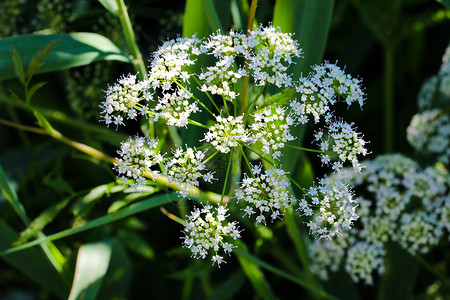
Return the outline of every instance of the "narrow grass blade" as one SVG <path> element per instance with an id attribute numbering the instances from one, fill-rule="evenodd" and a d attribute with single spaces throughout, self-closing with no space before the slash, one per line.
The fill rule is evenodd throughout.
<path id="1" fill-rule="evenodd" d="M 331 22 L 334 0 L 279 0 L 276 2 L 273 20 L 274 26 L 279 26 L 283 32 L 290 32 L 295 33 L 294 38 L 298 40 L 305 56 L 293 67 L 293 73 L 297 76 L 302 72 L 308 72 L 311 65 L 318 64 L 322 59 Z"/>
<path id="2" fill-rule="evenodd" d="M 2 257 L 6 262 L 20 272 L 27 278 L 35 282 L 44 289 L 57 296 L 61 299 L 67 299 L 69 292 L 69 287 L 63 279 L 63 278 L 55 269 L 46 257 L 36 249 L 28 249 L 21 252 Z M 12 243 L 17 240 L 19 236 L 17 233 L 1 220 L 0 221 L 0 251 L 2 251 L 9 248 Z"/>
<path id="3" fill-rule="evenodd" d="M 12 187 L 5 174 L 0 164 L 0 188 L 2 192 L 17 214 L 21 219 L 25 225 L 28 225 L 30 221 L 29 220 L 26 213 L 25 209 L 19 199 L 15 191 Z"/>
<path id="4" fill-rule="evenodd" d="M 59 239 L 79 233 L 91 229 L 106 225 L 119 220 L 138 213 L 146 210 L 166 204 L 180 198 L 177 193 L 173 193 L 171 194 L 165 194 L 141 201 L 130 206 L 114 214 L 110 214 L 93 220 L 81 226 L 74 228 L 65 230 L 46 237 L 39 238 L 31 242 L 0 252 L 0 256 L 6 255 L 25 249 L 29 248 L 47 241 Z"/>
<path id="5" fill-rule="evenodd" d="M 14 244 L 17 245 L 22 244 L 26 242 L 31 238 L 39 233 L 48 223 L 52 221 L 59 212 L 64 209 L 69 201 L 69 198 L 55 204 L 51 206 L 43 212 L 35 219 L 31 223 L 25 230 L 21 232 L 19 240 Z"/>
<path id="6" fill-rule="evenodd" d="M 82 299 L 85 300 L 91 300 L 95 299 L 102 283 L 103 278 L 107 271 L 110 261 L 112 249 L 112 240 L 102 241 L 102 242 L 87 244 L 80 247 L 78 254 L 74 279 L 71 291 L 68 300 L 75 300 Z"/>
<path id="7" fill-rule="evenodd" d="M 261 298 L 268 300 L 275 299 L 275 297 L 269 284 L 264 277 L 264 275 L 255 261 L 256 260 L 250 259 L 253 257 L 248 253 L 246 245 L 240 241 L 238 243 L 238 249 L 233 250 L 236 254 L 243 271 L 252 284 L 255 290 Z"/>
<path id="8" fill-rule="evenodd" d="M 202 0 L 202 2 L 204 10 L 203 10 L 206 16 L 206 18 L 210 27 L 213 32 L 219 30 L 223 31 L 223 27 L 218 16 L 217 12 L 212 0 Z"/>
<path id="9" fill-rule="evenodd" d="M 254 256 L 247 251 L 242 249 L 240 245 L 239 246 L 240 248 L 232 250 L 238 256 L 239 260 L 244 259 L 246 262 L 251 263 L 257 268 L 260 267 L 265 269 L 277 275 L 295 283 L 309 290 L 318 296 L 322 297 L 326 299 L 337 299 L 322 290 L 317 288 L 306 281 L 293 275 L 287 273 L 269 264 Z"/>

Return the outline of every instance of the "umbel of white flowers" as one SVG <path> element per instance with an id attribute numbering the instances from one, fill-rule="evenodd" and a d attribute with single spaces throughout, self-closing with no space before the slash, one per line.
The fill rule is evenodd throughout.
<path id="1" fill-rule="evenodd" d="M 324 240 L 317 240 L 311 244 L 310 253 L 312 263 L 311 270 L 323 279 L 328 279 L 328 270 L 335 271 L 342 265 L 355 282 L 362 281 L 367 284 L 373 284 L 373 273 L 380 274 L 384 272 L 385 245 L 390 242 L 396 242 L 404 249 L 413 255 L 420 254 L 424 255 L 438 245 L 441 240 L 448 239 L 450 231 L 450 177 L 446 169 L 433 167 L 421 168 L 416 162 L 400 154 L 381 155 L 374 160 L 366 162 L 366 168 L 359 174 L 350 169 L 344 169 L 344 173 L 354 185 L 365 189 L 365 196 L 360 198 L 358 210 L 361 218 L 357 227 L 344 233 L 337 243 Z"/>
<path id="2" fill-rule="evenodd" d="M 348 161 L 357 172 L 363 168 L 357 157 L 366 154 L 365 142 L 353 123 L 348 123 L 334 114 L 333 106 L 339 102 L 363 105 L 365 97 L 360 80 L 353 78 L 335 65 L 327 62 L 313 67 L 309 76 L 294 79 L 289 71 L 290 64 L 301 57 L 301 50 L 291 34 L 281 33 L 281 29 L 271 26 L 261 26 L 246 34 L 233 31 L 223 35 L 220 31 L 204 39 L 193 37 L 166 41 L 152 55 L 148 78 L 140 82 L 135 75 L 124 76 L 106 90 L 106 99 L 102 104 L 101 120 L 108 125 L 123 126 L 127 120 L 136 120 L 138 116 L 146 117 L 149 122 L 163 121 L 166 125 L 180 127 L 199 126 L 205 129 L 204 137 L 199 141 L 205 145 L 198 149 L 188 146 L 178 146 L 167 153 L 161 153 L 158 140 L 137 136 L 122 143 L 118 160 L 114 167 L 122 181 L 135 189 L 146 184 L 146 177 L 154 180 L 163 175 L 177 186 L 182 197 L 188 197 L 191 188 L 200 186 L 201 181 L 211 183 L 214 179 L 214 170 L 207 170 L 206 163 L 214 155 L 240 155 L 245 158 L 247 173 L 241 174 L 242 181 L 227 205 L 243 205 L 244 217 L 255 218 L 255 222 L 266 225 L 267 220 L 281 219 L 284 211 L 299 202 L 299 211 L 307 220 L 310 234 L 318 238 L 330 239 L 349 229 L 358 217 L 354 211 L 357 205 L 349 186 L 338 180 L 321 179 L 307 190 L 291 179 L 280 163 L 283 149 L 297 138 L 291 133 L 293 127 L 313 121 L 318 128 L 314 136 L 322 165 L 330 167 L 338 175 Z M 228 255 L 234 246 L 232 241 L 240 237 L 237 222 L 227 222 L 224 208 L 221 202 L 218 209 L 210 205 L 195 209 L 185 222 L 184 244 L 196 258 L 209 258 L 219 266 L 223 261 L 222 249 Z M 295 91 L 296 97 L 282 101 L 262 101 L 264 88 L 270 85 Z M 243 108 L 240 89 L 244 77 L 248 77 L 250 84 L 248 104 Z M 210 117 L 201 124 L 190 117 L 201 110 L 207 111 Z M 298 201 L 291 193 L 291 182 L 304 191 L 304 198 Z M 201 61 L 213 61 L 207 65 L 198 65 Z M 252 163 L 246 153 L 252 153 Z"/>

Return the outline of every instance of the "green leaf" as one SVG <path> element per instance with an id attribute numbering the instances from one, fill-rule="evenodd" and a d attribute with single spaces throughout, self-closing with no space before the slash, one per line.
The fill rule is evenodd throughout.
<path id="1" fill-rule="evenodd" d="M 333 0 L 278 0 L 275 5 L 275 9 L 273 19 L 274 26 L 279 26 L 283 32 L 290 33 L 295 33 L 294 38 L 298 40 L 301 48 L 303 49 L 303 57 L 298 63 L 293 66 L 293 72 L 297 77 L 300 73 L 309 71 L 311 65 L 317 64 L 321 62 L 324 52 L 332 17 L 334 2 Z"/>
<path id="2" fill-rule="evenodd" d="M 58 272 L 54 269 L 46 257 L 36 249 L 28 249 L 21 252 L 8 255 L 2 257 L 7 263 L 16 269 L 27 278 L 35 282 L 44 289 L 57 296 L 62 299 L 67 299 L 69 292 L 69 287 Z M 19 235 L 0 219 L 0 251 L 2 251 L 9 248 L 11 244 L 18 239 Z"/>
<path id="3" fill-rule="evenodd" d="M 108 11 L 114 14 L 117 14 L 119 10 L 119 7 L 117 3 L 117 0 L 98 0 Z"/>
<path id="4" fill-rule="evenodd" d="M 141 236 L 130 230 L 125 230 L 121 229 L 118 233 L 119 238 L 123 241 L 124 245 L 130 249 L 132 251 L 148 259 L 152 259 L 156 256 L 155 255 L 153 250 Z"/>
<path id="5" fill-rule="evenodd" d="M 74 300 L 79 299 L 88 300 L 95 299 L 108 268 L 110 261 L 112 249 L 112 240 L 102 241 L 102 242 L 86 244 L 80 247 L 78 254 L 74 279 L 71 291 L 68 300 Z"/>
<path id="6" fill-rule="evenodd" d="M 450 9 L 450 0 L 435 0 L 445 6 L 447 9 Z"/>
<path id="7" fill-rule="evenodd" d="M 203 12 L 203 5 L 202 0 L 187 0 L 184 14 L 183 23 L 183 37 L 190 37 L 195 34 L 199 37 L 204 37 L 208 35 L 212 32 L 210 29 L 208 22 L 204 13 Z"/>
<path id="8" fill-rule="evenodd" d="M 43 212 L 35 219 L 31 223 L 28 228 L 21 232 L 20 237 L 18 241 L 13 244 L 18 245 L 24 243 L 37 234 L 50 222 L 51 222 L 60 211 L 65 208 L 70 199 L 70 197 L 50 207 Z"/>
<path id="9" fill-rule="evenodd" d="M 210 300 L 217 300 L 236 299 L 236 295 L 242 287 L 245 282 L 245 275 L 239 270 L 228 277 L 221 285 L 214 289 L 214 291 L 212 295 L 207 298 Z"/>
<path id="10" fill-rule="evenodd" d="M 44 64 L 44 59 L 50 55 L 54 48 L 58 40 L 53 40 L 40 49 L 32 58 L 31 61 L 28 66 L 27 73 L 27 83 L 29 82 L 31 78 Z"/>
<path id="11" fill-rule="evenodd" d="M 13 189 L 11 184 L 8 180 L 5 173 L 4 173 L 3 169 L 0 164 L 0 189 L 17 214 L 22 220 L 24 224 L 28 224 L 29 222 L 25 209 L 21 202 L 20 202 L 15 190 Z"/>
<path id="12" fill-rule="evenodd" d="M 98 200 L 104 195 L 108 193 L 111 193 L 113 188 L 117 187 L 116 182 L 110 183 L 98 186 L 89 191 L 87 194 L 76 201 L 72 208 L 72 212 L 75 217 L 81 217 L 85 215 L 89 212 L 90 207 Z"/>
<path id="13" fill-rule="evenodd" d="M 64 230 L 49 236 L 40 238 L 25 244 L 0 252 L 0 256 L 3 256 L 12 253 L 35 246 L 44 242 L 59 239 L 79 233 L 88 230 L 109 224 L 119 220 L 141 212 L 146 210 L 166 204 L 179 199 L 178 194 L 174 193 L 169 194 L 165 194 L 157 196 L 141 201 L 121 210 L 114 214 L 109 214 L 91 221 L 81 226 L 75 228 Z"/>
<path id="14" fill-rule="evenodd" d="M 202 0 L 203 7 L 204 9 L 203 10 L 206 16 L 206 18 L 210 27 L 213 32 L 220 30 L 223 32 L 223 27 L 217 14 L 216 8 L 215 8 L 212 0 Z"/>
<path id="15" fill-rule="evenodd" d="M 254 261 L 249 259 L 248 251 L 246 246 L 243 242 L 239 241 L 237 242 L 238 249 L 235 249 L 234 252 L 239 255 L 237 257 L 242 268 L 245 274 L 252 284 L 255 290 L 259 295 L 262 298 L 267 300 L 275 298 L 272 291 L 270 286 L 264 277 L 264 275 L 257 265 Z"/>
<path id="16" fill-rule="evenodd" d="M 9 92 L 14 100 L 22 104 L 23 102 L 23 101 L 15 92 L 10 89 L 8 89 Z"/>
<path id="17" fill-rule="evenodd" d="M 13 54 L 14 72 L 17 77 L 21 83 L 25 86 L 26 84 L 25 75 L 23 65 L 19 54 L 16 48 L 12 47 Z"/>
<path id="18" fill-rule="evenodd" d="M 332 299 L 336 299 L 336 298 L 306 281 L 277 268 L 263 261 L 257 257 L 248 252 L 247 249 L 241 246 L 241 243 L 239 243 L 238 248 L 232 251 L 237 255 L 240 262 L 244 260 L 246 264 L 252 265 L 250 270 L 255 270 L 255 267 L 260 272 L 258 267 L 261 267 L 275 274 L 309 290 L 321 298 Z M 247 272 L 244 268 L 244 271 L 248 277 Z M 253 284 L 253 279 L 249 278 Z M 262 291 L 258 291 L 260 296 Z M 258 275 L 256 278 L 260 276 Z"/>
<path id="19" fill-rule="evenodd" d="M 131 281 L 132 275 L 132 267 L 130 259 L 122 243 L 118 240 L 114 238 L 112 246 L 112 252 L 111 259 L 109 265 L 108 270 L 103 280 L 103 282 L 98 295 L 98 299 L 103 300 L 118 299 L 128 299 L 128 289 Z"/>
<path id="20" fill-rule="evenodd" d="M 11 37 L 0 40 L 0 80 L 13 78 L 16 76 L 14 64 L 11 60 L 11 44 L 19 52 L 23 64 L 27 64 L 31 62 L 34 56 L 39 50 L 47 45 L 52 41 L 59 40 L 51 53 L 46 59 L 45 64 L 36 73 L 41 73 L 62 70 L 74 67 L 86 65 L 96 61 L 107 60 L 114 60 L 131 63 L 130 58 L 125 54 L 113 43 L 107 38 L 101 35 L 94 33 L 84 33 L 59 34 L 30 34 Z"/>
<path id="21" fill-rule="evenodd" d="M 30 100 L 36 91 L 38 90 L 46 84 L 46 82 L 40 82 L 42 83 L 37 83 L 32 86 L 28 91 L 27 96 L 26 103 L 29 103 Z"/>
<path id="22" fill-rule="evenodd" d="M 412 299 L 414 295 L 414 285 L 419 275 L 419 264 L 415 259 L 397 244 L 393 243 L 386 244 L 387 253 L 385 259 L 385 271 L 380 279 L 377 292 L 377 299 Z"/>
<path id="23" fill-rule="evenodd" d="M 183 29 L 183 37 L 190 37 L 195 34 L 198 37 L 205 37 L 219 29 L 223 30 L 228 27 L 228 22 L 230 18 L 231 0 L 187 0 L 184 14 Z"/>
<path id="24" fill-rule="evenodd" d="M 53 127 L 51 125 L 48 121 L 40 112 L 33 108 L 31 108 L 37 120 L 38 124 L 40 127 L 45 129 L 46 131 L 50 133 L 54 131 Z"/>

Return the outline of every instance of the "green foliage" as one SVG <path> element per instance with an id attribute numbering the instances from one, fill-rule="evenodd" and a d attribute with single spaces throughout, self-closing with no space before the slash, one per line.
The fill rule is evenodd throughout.
<path id="1" fill-rule="evenodd" d="M 57 34 L 31 34 L 6 38 L 0 40 L 0 80 L 12 78 L 18 75 L 22 83 L 26 82 L 23 66 L 17 62 L 20 53 L 20 58 L 23 63 L 29 64 L 28 75 L 31 77 L 35 72 L 40 73 L 56 71 L 89 64 L 96 61 L 103 60 L 115 60 L 125 62 L 130 62 L 129 57 L 125 54 L 107 38 L 101 35 L 94 33 L 81 33 Z M 11 60 L 11 44 L 18 50 L 14 52 L 14 64 Z M 46 54 L 49 55 L 42 66 L 42 61 Z M 58 40 L 56 45 L 49 43 L 53 43 Z M 48 54 L 49 50 L 53 53 Z"/>

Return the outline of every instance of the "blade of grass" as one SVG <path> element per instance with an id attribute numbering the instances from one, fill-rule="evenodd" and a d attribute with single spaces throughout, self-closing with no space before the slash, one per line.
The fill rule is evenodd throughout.
<path id="1" fill-rule="evenodd" d="M 237 257 L 242 268 L 245 274 L 252 284 L 255 290 L 261 298 L 266 299 L 276 299 L 269 284 L 265 278 L 263 273 L 259 268 L 257 263 L 253 260 L 251 255 L 248 253 L 247 246 L 243 242 L 238 240 L 237 245 L 238 249 L 232 250 L 239 255 Z"/>
<path id="2" fill-rule="evenodd" d="M 68 300 L 74 300 L 82 299 L 85 300 L 91 300 L 95 299 L 108 268 L 110 261 L 112 249 L 112 239 L 95 243 L 86 244 L 80 247 L 78 253 L 75 273 L 72 287 Z"/>
<path id="3" fill-rule="evenodd" d="M 17 214 L 21 219 L 24 224 L 27 225 L 31 222 L 30 221 L 26 213 L 25 208 L 24 208 L 11 184 L 8 180 L 1 165 L 0 166 L 0 189 Z"/>
<path id="4" fill-rule="evenodd" d="M 297 77 L 302 72 L 308 71 L 311 65 L 318 64 L 322 59 L 324 52 L 331 21 L 334 3 L 334 0 L 277 0 L 275 7 L 273 21 L 274 26 L 279 26 L 283 32 L 291 33 L 295 33 L 294 37 L 299 41 L 301 49 L 303 47 L 304 57 L 298 63 L 293 66 L 293 72 Z"/>
<path id="5" fill-rule="evenodd" d="M 36 249 L 28 249 L 21 252 L 2 257 L 6 262 L 20 272 L 26 277 L 40 285 L 44 289 L 57 296 L 61 299 L 67 299 L 69 292 L 69 284 L 66 283 L 62 277 L 53 267 L 47 258 L 40 252 Z M 19 235 L 5 223 L 0 219 L 0 251 L 2 251 L 9 248 L 11 244 L 19 238 Z"/>
<path id="6" fill-rule="evenodd" d="M 210 27 L 213 32 L 219 30 L 223 32 L 223 27 L 218 16 L 216 9 L 213 4 L 212 0 L 202 0 L 204 14 L 206 15 L 206 18 Z"/>
<path id="7" fill-rule="evenodd" d="M 0 256 L 6 255 L 29 248 L 47 241 L 52 241 L 76 234 L 84 231 L 106 225 L 124 218 L 155 207 L 166 204 L 175 200 L 179 199 L 178 194 L 173 193 L 171 194 L 166 194 L 147 199 L 134 204 L 114 214 L 110 214 L 93 220 L 81 226 L 74 228 L 65 230 L 45 237 L 40 238 L 25 244 L 0 252 Z"/>
<path id="8" fill-rule="evenodd" d="M 244 259 L 248 262 L 252 262 L 255 267 L 261 267 L 277 275 L 295 283 L 309 290 L 314 294 L 321 297 L 328 299 L 337 299 L 331 295 L 327 294 L 326 292 L 311 285 L 306 281 L 302 280 L 302 279 L 287 273 L 269 264 L 254 256 L 247 251 L 242 249 L 240 245 L 238 249 L 234 249 L 233 252 L 237 255 L 239 260 Z"/>

